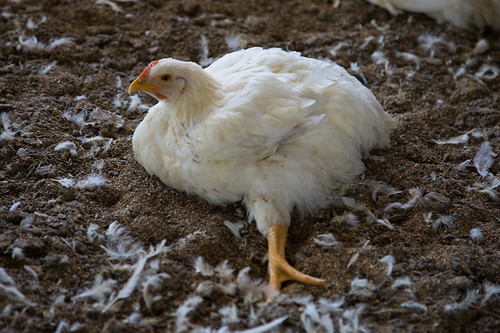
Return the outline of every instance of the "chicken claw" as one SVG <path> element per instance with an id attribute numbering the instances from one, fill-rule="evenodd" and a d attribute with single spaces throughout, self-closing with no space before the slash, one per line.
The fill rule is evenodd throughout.
<path id="1" fill-rule="evenodd" d="M 269 261 L 268 265 L 269 275 L 269 283 L 275 290 L 280 291 L 282 282 L 290 280 L 301 282 L 306 284 L 319 285 L 325 282 L 325 280 L 313 277 L 300 272 L 291 266 L 285 259 L 285 247 L 287 239 L 287 234 L 288 226 L 284 225 L 273 225 L 267 233 L 268 247 L 268 257 Z"/>

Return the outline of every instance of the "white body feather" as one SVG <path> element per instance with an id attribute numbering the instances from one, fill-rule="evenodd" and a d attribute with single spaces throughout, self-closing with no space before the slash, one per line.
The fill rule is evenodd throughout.
<path id="1" fill-rule="evenodd" d="M 439 23 L 448 22 L 459 28 L 473 28 L 471 27 L 484 28 L 489 26 L 500 30 L 500 0 L 367 0 L 369 2 L 385 8 L 394 15 L 401 13 L 398 9 L 415 12 L 424 13 L 438 21 Z"/>
<path id="2" fill-rule="evenodd" d="M 185 99 L 174 104 L 163 101 L 151 108 L 133 135 L 133 149 L 137 159 L 151 175 L 157 176 L 165 183 L 179 190 L 199 195 L 214 204 L 244 200 L 250 217 L 256 219 L 259 230 L 265 235 L 273 224 L 289 225 L 290 211 L 295 207 L 305 212 L 327 205 L 332 190 L 363 172 L 362 153 L 374 148 L 387 146 L 395 122 L 382 108 L 370 91 L 338 65 L 303 57 L 297 52 L 288 53 L 278 49 L 253 48 L 228 54 L 205 69 L 189 62 L 191 80 L 196 77 L 196 82 L 186 88 Z"/>

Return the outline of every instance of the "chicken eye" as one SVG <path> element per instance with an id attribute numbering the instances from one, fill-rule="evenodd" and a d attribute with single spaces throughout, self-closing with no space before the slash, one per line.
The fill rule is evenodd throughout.
<path id="1" fill-rule="evenodd" d="M 161 78 L 162 81 L 169 81 L 171 78 L 172 77 L 168 74 L 164 74 L 166 75 L 162 75 Z"/>

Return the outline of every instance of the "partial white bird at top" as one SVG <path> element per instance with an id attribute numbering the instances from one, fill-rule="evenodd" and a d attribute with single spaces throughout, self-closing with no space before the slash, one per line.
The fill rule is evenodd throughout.
<path id="1" fill-rule="evenodd" d="M 500 30 L 500 0 L 367 0 L 368 2 L 382 7 L 388 10 L 394 15 L 400 14 L 404 10 L 413 12 L 424 13 L 440 23 L 448 22 L 455 26 L 463 29 L 484 28 L 490 27 L 496 30 Z"/>
<path id="2" fill-rule="evenodd" d="M 268 240 L 270 284 L 278 291 L 284 281 L 293 280 L 311 284 L 322 284 L 324 280 L 304 274 L 291 267 L 285 259 L 286 238 L 292 209 L 308 214 L 330 203 L 334 190 L 364 172 L 362 157 L 369 149 L 388 147 L 390 134 L 396 123 L 367 88 L 340 66 L 315 59 L 303 57 L 297 52 L 286 52 L 280 49 L 264 49 L 256 47 L 227 54 L 204 69 L 196 63 L 179 61 L 170 58 L 152 62 L 129 87 L 129 92 L 144 91 L 158 99 L 158 104 L 152 107 L 133 135 L 133 150 L 136 158 L 149 174 L 159 177 L 164 183 L 181 191 L 198 195 L 214 204 L 243 201 L 247 209 L 250 220 L 256 219 L 258 229 Z"/>

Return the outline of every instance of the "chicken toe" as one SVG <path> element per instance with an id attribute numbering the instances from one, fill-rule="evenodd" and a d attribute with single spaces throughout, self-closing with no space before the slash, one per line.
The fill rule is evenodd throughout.
<path id="1" fill-rule="evenodd" d="M 269 283 L 275 290 L 280 291 L 282 282 L 290 280 L 301 282 L 307 284 L 319 285 L 325 282 L 325 280 L 313 277 L 300 272 L 291 266 L 285 259 L 285 248 L 287 237 L 288 226 L 284 225 L 273 225 L 267 233 L 268 247 L 268 257 L 269 261 L 268 265 L 269 275 Z"/>

